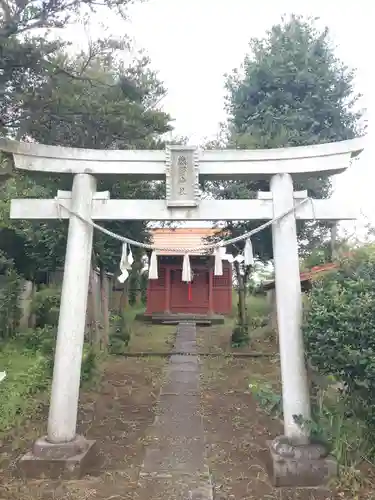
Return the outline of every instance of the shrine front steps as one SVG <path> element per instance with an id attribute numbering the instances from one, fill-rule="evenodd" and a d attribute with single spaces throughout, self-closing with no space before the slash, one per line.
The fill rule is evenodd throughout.
<path id="1" fill-rule="evenodd" d="M 136 315 L 136 320 L 145 322 L 149 322 L 155 324 L 178 324 L 181 322 L 190 322 L 194 323 L 198 326 L 208 326 L 220 324 L 223 324 L 225 320 L 225 316 L 213 314 L 195 314 L 173 313 L 154 313 L 152 314 L 142 313 Z"/>

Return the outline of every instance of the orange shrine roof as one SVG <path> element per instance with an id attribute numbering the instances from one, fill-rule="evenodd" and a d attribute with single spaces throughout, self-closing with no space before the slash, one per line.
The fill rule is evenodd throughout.
<path id="1" fill-rule="evenodd" d="M 221 232 L 223 230 L 211 228 L 157 228 L 151 230 L 152 244 L 158 247 L 166 247 L 171 249 L 168 251 L 157 251 L 158 255 L 183 255 L 179 249 L 188 249 L 198 247 L 207 243 L 207 238 Z M 206 255 L 205 251 L 190 253 L 192 255 Z"/>

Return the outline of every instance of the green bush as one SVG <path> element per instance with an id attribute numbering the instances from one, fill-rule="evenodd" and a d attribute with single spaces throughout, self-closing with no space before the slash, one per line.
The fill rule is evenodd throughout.
<path id="1" fill-rule="evenodd" d="M 147 298 L 148 278 L 148 273 L 144 272 L 140 274 L 140 279 L 141 297 L 142 303 L 145 304 L 147 303 Z"/>
<path id="2" fill-rule="evenodd" d="M 57 287 L 45 286 L 36 292 L 32 302 L 32 311 L 36 318 L 36 327 L 40 327 L 42 328 L 48 325 L 56 327 L 58 325 L 59 309 L 60 305 L 61 289 Z"/>
<path id="3" fill-rule="evenodd" d="M 93 378 L 97 371 L 97 356 L 94 349 L 90 345 L 84 345 L 82 361 L 81 372 L 81 384 L 88 382 Z"/>
<path id="4" fill-rule="evenodd" d="M 15 335 L 19 323 L 20 315 L 19 298 L 21 290 L 20 285 L 20 279 L 17 273 L 13 267 L 10 261 L 5 261 L 0 254 L 0 267 L 3 273 L 0 288 L 0 339 L 5 340 L 11 339 Z"/>
<path id="5" fill-rule="evenodd" d="M 121 354 L 125 352 L 130 341 L 131 335 L 131 330 L 125 313 L 122 315 L 115 315 L 111 316 L 111 329 L 109 339 L 109 344 L 108 349 L 111 354 Z"/>
<path id="6" fill-rule="evenodd" d="M 52 377 L 57 333 L 57 329 L 50 326 L 45 326 L 44 328 L 28 329 L 17 334 L 14 346 L 18 345 L 20 350 L 22 349 L 26 356 L 29 351 L 31 354 L 44 356 L 46 363 L 46 374 L 48 377 Z M 86 382 L 91 379 L 96 369 L 96 354 L 90 345 L 84 343 L 81 371 L 81 382 Z"/>
<path id="7" fill-rule="evenodd" d="M 249 295 L 247 302 L 247 307 L 250 319 L 256 322 L 267 322 L 269 318 L 271 311 L 271 307 L 268 301 L 266 296 L 262 295 Z"/>
<path id="8" fill-rule="evenodd" d="M 249 332 L 249 328 L 248 324 L 242 325 L 238 323 L 236 323 L 233 329 L 231 339 L 231 343 L 233 347 L 240 347 L 249 343 L 250 339 Z"/>
<path id="9" fill-rule="evenodd" d="M 0 382 L 0 435 L 19 424 L 31 415 L 38 405 L 39 400 L 36 395 L 49 388 L 52 379 L 53 363 L 53 353 L 45 354 L 40 350 L 34 351 L 35 343 L 29 348 L 20 353 L 17 343 L 9 345 L 0 352 L 0 369 L 6 371 L 6 378 Z M 85 345 L 82 359 L 81 378 L 81 384 L 91 381 L 96 373 L 96 356 L 92 348 Z M 41 347 L 46 342 L 40 342 Z"/>
<path id="10" fill-rule="evenodd" d="M 39 354 L 36 355 L 30 352 L 21 353 L 16 349 L 11 346 L 1 352 L 0 359 L 1 369 L 6 371 L 6 378 L 0 384 L 0 434 L 15 426 L 15 423 L 29 417 L 31 413 L 38 403 L 33 395 L 48 388 L 50 382 L 48 361 L 43 355 Z"/>
<path id="11" fill-rule="evenodd" d="M 352 257 L 343 260 L 337 270 L 331 272 L 315 283 L 308 296 L 303 328 L 307 353 L 312 365 L 322 374 L 331 375 L 344 384 L 344 391 L 351 400 L 351 405 L 355 414 L 373 427 L 375 423 L 375 410 L 372 405 L 375 399 L 375 246 L 366 246 L 354 253 Z"/>
<path id="12" fill-rule="evenodd" d="M 55 327 L 47 326 L 40 328 L 31 329 L 31 328 L 23 330 L 17 333 L 16 338 L 17 343 L 24 349 L 29 350 L 33 352 L 40 352 L 48 356 L 52 356 L 54 349 L 56 341 L 57 330 Z"/>
<path id="13" fill-rule="evenodd" d="M 306 422 L 296 416 L 296 422 L 309 430 L 312 442 L 324 443 L 331 454 L 335 456 L 341 465 L 349 465 L 358 464 L 369 451 L 366 428 L 363 422 L 357 419 L 348 409 L 349 401 L 337 392 L 333 395 L 325 390 L 320 390 L 319 399 L 313 399 L 311 421 Z M 249 389 L 260 407 L 272 417 L 283 418 L 282 396 L 272 385 L 261 380 L 253 379 L 249 385 Z"/>

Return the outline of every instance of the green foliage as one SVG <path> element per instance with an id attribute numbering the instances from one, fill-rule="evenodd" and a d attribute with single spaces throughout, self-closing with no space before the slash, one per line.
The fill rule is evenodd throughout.
<path id="1" fill-rule="evenodd" d="M 330 262 L 331 258 L 331 251 L 328 243 L 317 248 L 312 250 L 302 261 L 300 266 L 301 270 L 310 270 L 312 267 L 324 264 Z"/>
<path id="2" fill-rule="evenodd" d="M 281 395 L 276 393 L 273 388 L 271 384 L 265 383 L 258 381 L 254 380 L 249 384 L 249 388 L 252 394 L 262 409 L 263 409 L 270 415 L 274 417 L 281 418 L 283 413 L 282 410 L 282 399 Z"/>
<path id="3" fill-rule="evenodd" d="M 20 279 L 11 262 L 0 251 L 0 265 L 1 269 L 4 274 L 0 274 L 0 340 L 7 340 L 13 337 L 16 333 L 20 317 L 19 297 L 21 289 L 20 286 Z"/>
<path id="4" fill-rule="evenodd" d="M 45 365 L 46 372 L 45 374 L 48 379 L 52 378 L 57 332 L 57 328 L 49 325 L 47 325 L 42 328 L 29 329 L 21 331 L 16 335 L 14 346 L 18 346 L 19 352 L 27 353 L 31 356 L 43 356 L 46 362 Z M 91 345 L 84 343 L 81 371 L 81 384 L 90 380 L 95 375 L 97 366 L 97 354 Z"/>
<path id="5" fill-rule="evenodd" d="M 58 323 L 61 293 L 61 289 L 58 287 L 44 286 L 34 294 L 32 305 L 32 313 L 35 314 L 36 320 L 36 328 L 42 328 L 48 325 L 53 327 L 57 327 Z"/>
<path id="6" fill-rule="evenodd" d="M 356 465 L 362 461 L 364 456 L 372 453 L 367 436 L 368 429 L 364 422 L 358 419 L 350 409 L 351 405 L 351 401 L 339 392 L 320 390 L 318 399 L 313 401 L 312 412 L 312 418 L 310 422 L 303 421 L 300 417 L 296 417 L 296 422 L 309 430 L 312 441 L 324 443 L 327 447 L 332 455 L 335 456 L 339 463 L 346 466 Z"/>
<path id="7" fill-rule="evenodd" d="M 336 57 L 330 41 L 328 27 L 322 31 L 317 28 L 314 20 L 292 15 L 289 19 L 283 19 L 281 23 L 273 26 L 263 39 L 251 39 L 250 46 L 253 53 L 245 57 L 242 75 L 238 70 L 228 77 L 226 86 L 228 91 L 227 108 L 230 114 L 230 125 L 234 140 L 247 146 L 251 136 L 255 148 L 265 148 L 313 144 L 353 138 L 359 132 L 358 123 L 361 113 L 352 110 L 358 98 L 353 89 L 354 74 Z"/>
<path id="8" fill-rule="evenodd" d="M 351 402 L 339 392 L 328 389 L 319 389 L 318 397 L 312 401 L 312 417 L 310 421 L 305 421 L 299 416 L 295 415 L 295 421 L 302 428 L 308 429 L 312 442 L 324 443 L 341 465 L 356 465 L 363 460 L 363 456 L 372 452 L 369 446 L 366 427 L 364 423 L 358 420 L 350 409 Z M 249 389 L 259 405 L 265 412 L 273 417 L 283 418 L 282 397 L 271 384 L 262 381 L 254 380 L 249 385 Z"/>
<path id="9" fill-rule="evenodd" d="M 268 325 L 270 317 L 271 309 L 266 296 L 250 294 L 246 296 L 247 324 L 247 328 L 243 331 L 240 325 L 236 323 L 232 336 L 232 345 L 239 346 L 250 341 L 251 331 Z M 236 317 L 238 314 L 238 303 L 236 303 L 237 297 L 237 293 L 233 292 L 233 309 L 232 316 Z"/>
<path id="10" fill-rule="evenodd" d="M 322 265 L 332 261 L 340 257 L 332 256 L 332 248 L 331 241 L 327 241 L 322 243 L 319 247 L 313 249 L 306 253 L 301 261 L 301 270 L 310 270 L 312 267 Z M 335 243 L 335 253 L 337 256 L 341 255 L 345 255 L 349 253 L 351 249 L 351 247 L 347 240 L 343 239 L 337 239 Z"/>
<path id="11" fill-rule="evenodd" d="M 0 435 L 31 416 L 32 412 L 36 410 L 40 400 L 37 394 L 49 388 L 52 379 L 54 351 L 56 332 L 53 328 L 46 328 L 33 331 L 27 331 L 20 334 L 15 342 L 6 346 L 0 353 L 0 369 L 6 371 L 6 377 L 0 384 L 0 396 L 2 404 L 0 406 Z M 91 346 L 85 345 L 82 359 L 81 378 L 81 385 L 91 381 L 97 372 L 97 357 Z"/>
<path id="12" fill-rule="evenodd" d="M 143 304 L 146 304 L 147 302 L 147 298 L 148 278 L 148 273 L 141 273 L 140 278 L 141 298 Z"/>
<path id="13" fill-rule="evenodd" d="M 140 275 L 139 271 L 138 266 L 133 265 L 133 268 L 130 274 L 129 279 L 129 288 L 128 295 L 129 303 L 132 307 L 136 304 L 137 298 L 141 291 Z"/>
<path id="14" fill-rule="evenodd" d="M 140 58 L 129 67 L 118 63 L 120 47 L 109 40 L 93 47 L 91 55 L 81 54 L 70 58 L 61 51 L 54 56 L 64 71 L 58 74 L 52 73 L 45 76 L 42 86 L 43 97 L 37 98 L 33 87 L 33 97 L 28 102 L 28 113 L 34 118 L 27 123 L 25 134 L 38 142 L 62 146 L 99 149 L 160 148 L 165 145 L 160 139 L 161 135 L 170 130 L 168 115 L 157 109 L 157 103 L 165 93 L 165 89 L 150 67 L 148 59 Z M 15 262 L 17 269 L 30 279 L 35 279 L 40 271 L 52 271 L 63 265 L 66 246 L 67 223 L 58 220 L 45 223 L 9 220 L 9 206 L 11 197 L 55 197 L 57 189 L 71 190 L 71 179 L 65 177 L 55 178 L 46 175 L 30 176 L 16 172 L 14 177 L 5 182 L 5 188 L 0 195 L 0 212 L 4 221 L 0 227 L 0 246 Z M 98 190 L 110 190 L 111 199 L 126 198 L 160 198 L 161 182 L 136 181 L 121 177 L 117 179 L 103 179 L 98 186 Z M 98 232 L 94 234 L 94 251 L 97 265 L 110 272 L 117 268 L 122 245 Z M 143 221 L 126 222 L 126 235 L 136 240 L 146 241 L 148 237 L 147 222 Z M 112 221 L 104 224 L 108 229 L 120 234 L 125 232 L 124 222 Z"/>
<path id="15" fill-rule="evenodd" d="M 11 334 L 12 339 L 6 338 L 7 342 L 3 342 L 0 347 L 0 371 L 6 371 L 7 375 L 4 381 L 0 383 L 0 395 L 2 402 L 0 410 L 0 434 L 26 418 L 36 409 L 40 399 L 36 394 L 48 388 L 52 379 L 57 330 L 57 323 L 60 292 L 57 287 L 45 287 L 37 292 L 33 301 L 32 309 L 36 316 L 38 325 L 35 329 L 15 330 Z M 97 355 L 90 345 L 84 344 L 81 371 L 81 384 L 91 381 L 97 372 Z M 0 312 L 4 305 L 0 298 Z"/>
<path id="16" fill-rule="evenodd" d="M 245 324 L 242 325 L 238 323 L 234 326 L 232 333 L 231 339 L 231 343 L 233 347 L 240 347 L 248 344 L 250 340 L 249 329 L 249 325 L 245 323 Z"/>
<path id="17" fill-rule="evenodd" d="M 338 270 L 331 272 L 315 283 L 309 295 L 304 322 L 304 332 L 307 352 L 312 365 L 322 374 L 331 375 L 344 384 L 346 394 L 351 398 L 353 410 L 356 416 L 363 419 L 371 426 L 375 426 L 375 413 L 373 407 L 375 392 L 375 250 L 372 245 L 356 251 L 350 258 L 343 259 Z"/>
<path id="18" fill-rule="evenodd" d="M 126 350 L 130 341 L 131 335 L 131 328 L 128 321 L 125 312 L 121 315 L 112 315 L 110 319 L 111 327 L 108 350 L 110 354 L 115 354 L 122 355 Z"/>
<path id="19" fill-rule="evenodd" d="M 227 97 L 226 106 L 229 118 L 220 140 L 207 146 L 234 147 L 252 149 L 309 145 L 353 138 L 362 132 L 360 124 L 361 112 L 356 112 L 353 107 L 358 98 L 353 89 L 354 73 L 346 68 L 338 59 L 330 42 L 328 29 L 320 31 L 313 20 L 293 16 L 272 27 L 265 37 L 250 40 L 251 53 L 246 56 L 240 70 L 235 70 L 226 81 Z M 206 189 L 217 199 L 239 198 L 244 199 L 255 198 L 258 190 L 269 191 L 269 182 L 264 180 L 255 182 L 244 181 L 206 182 Z M 327 233 L 323 224 L 299 222 L 298 227 L 299 240 L 302 246 L 315 246 Z M 272 258 L 272 247 L 271 228 L 256 234 L 252 240 L 255 254 L 265 260 Z M 327 179 L 308 179 L 302 184 L 296 184 L 295 189 L 307 189 L 310 197 L 323 198 L 329 194 L 330 184 Z M 233 237 L 255 228 L 260 223 L 249 221 L 228 221 L 224 229 Z M 233 254 L 242 249 L 237 243 L 236 248 L 230 249 Z"/>
<path id="20" fill-rule="evenodd" d="M 251 329 L 254 329 L 265 326 L 269 323 L 270 310 L 270 304 L 269 304 L 266 296 L 258 295 L 250 295 L 248 299 L 248 304 L 249 320 Z"/>
<path id="21" fill-rule="evenodd" d="M 53 356 L 56 342 L 57 328 L 46 324 L 44 327 L 38 327 L 34 329 L 29 328 L 18 332 L 15 339 L 20 348 L 21 349 L 35 353 L 39 352 L 51 359 L 51 363 L 53 364 Z"/>
<path id="22" fill-rule="evenodd" d="M 170 130 L 170 116 L 160 110 L 158 104 L 166 92 L 146 57 L 136 55 L 130 64 L 121 63 L 124 50 L 129 54 L 130 44 L 128 39 L 108 38 L 91 41 L 86 52 L 71 55 L 62 41 L 39 35 L 35 28 L 63 27 L 80 6 L 80 1 L 72 3 L 64 1 L 35 4 L 28 0 L 15 8 L 9 0 L 3 0 L 0 16 L 0 135 L 12 138 L 34 140 L 41 143 L 64 146 L 105 149 L 157 149 L 164 146 L 161 136 Z M 14 262 L 17 270 L 29 279 L 35 280 L 40 272 L 52 271 L 62 266 L 66 247 L 67 221 L 34 222 L 9 220 L 9 202 L 12 197 L 33 197 L 54 198 L 57 189 L 71 190 L 71 180 L 68 176 L 56 177 L 45 175 L 31 176 L 14 171 L 14 176 L 6 181 L 0 195 L 0 247 Z M 151 198 L 160 197 L 161 182 L 130 181 L 120 178 L 101 181 L 98 190 L 110 190 L 112 198 Z M 94 253 L 101 268 L 112 272 L 118 264 L 122 246 L 99 234 L 95 233 Z M 141 221 L 126 223 L 126 234 L 133 239 L 144 241 L 148 238 L 146 223 Z M 133 0 L 124 0 L 114 3 L 109 0 L 102 3 L 102 7 L 115 9 L 116 13 L 124 13 L 123 8 Z M 105 224 L 110 230 L 124 234 L 124 222 L 115 221 Z M 90 0 L 83 4 L 95 10 L 95 3 Z M 5 164 L 4 157 L 0 155 L 0 167 Z"/>
<path id="23" fill-rule="evenodd" d="M 83 353 L 81 371 L 81 385 L 90 382 L 94 377 L 97 373 L 98 363 L 98 359 L 96 351 L 89 345 L 85 344 L 84 346 Z"/>
<path id="24" fill-rule="evenodd" d="M 14 2 L 10 0 L 1 1 L 0 19 L 0 133 L 22 136 L 26 133 L 29 123 L 33 120 L 32 111 L 38 104 L 41 114 L 47 97 L 44 93 L 43 88 L 50 75 L 57 78 L 62 75 L 69 75 L 68 71 L 55 56 L 56 52 L 66 45 L 60 40 L 56 39 L 56 28 L 62 28 L 74 19 L 84 6 L 88 6 L 91 11 L 95 11 L 98 5 L 95 1 L 74 1 L 62 0 L 50 2 L 35 2 L 28 0 L 21 2 Z M 100 4 L 102 8 L 114 9 L 116 13 L 124 15 L 126 7 L 133 0 L 122 0 L 118 1 L 106 0 Z M 51 41 L 51 32 L 55 39 Z M 46 33 L 40 34 L 40 29 Z"/>
<path id="25" fill-rule="evenodd" d="M 0 406 L 0 435 L 16 425 L 19 422 L 30 416 L 35 409 L 38 403 L 35 394 L 48 388 L 50 382 L 48 361 L 42 354 L 32 355 L 28 352 L 21 352 L 14 346 L 10 346 L 0 352 L 0 365 L 2 370 L 6 371 L 7 376 L 0 384 L 0 398 L 2 403 Z"/>

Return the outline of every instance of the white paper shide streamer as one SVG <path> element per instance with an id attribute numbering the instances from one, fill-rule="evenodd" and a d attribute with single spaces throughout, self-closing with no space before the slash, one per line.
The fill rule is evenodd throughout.
<path id="1" fill-rule="evenodd" d="M 120 264 L 120 268 L 121 274 L 118 278 L 119 283 L 124 283 L 127 279 L 129 276 L 129 272 L 131 269 L 132 265 L 134 261 L 131 249 L 129 246 L 129 251 L 128 253 L 127 243 L 123 243 L 122 248 L 122 254 Z"/>
<path id="2" fill-rule="evenodd" d="M 215 250 L 215 263 L 214 272 L 215 276 L 222 276 L 223 274 L 222 251 L 222 247 L 217 247 Z"/>
<path id="3" fill-rule="evenodd" d="M 244 265 L 247 266 L 253 266 L 254 264 L 254 259 L 252 243 L 250 238 L 246 239 L 244 251 Z"/>
<path id="4" fill-rule="evenodd" d="M 183 258 L 182 277 L 182 281 L 188 283 L 192 281 L 192 275 L 191 270 L 190 259 L 189 254 L 185 254 Z"/>
<path id="5" fill-rule="evenodd" d="M 152 251 L 149 264 L 149 268 L 148 277 L 151 281 L 151 279 L 156 280 L 158 279 L 158 266 L 157 255 L 156 251 Z"/>

